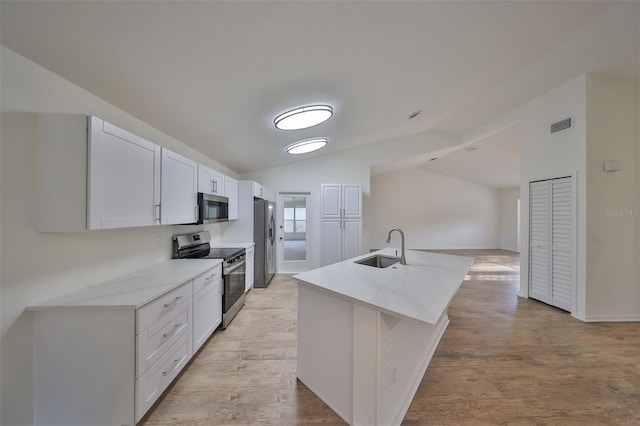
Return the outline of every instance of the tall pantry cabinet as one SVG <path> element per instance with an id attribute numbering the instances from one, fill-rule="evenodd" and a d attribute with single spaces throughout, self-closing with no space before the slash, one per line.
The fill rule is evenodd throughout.
<path id="1" fill-rule="evenodd" d="M 362 248 L 362 186 L 358 184 L 321 184 L 321 267 L 360 255 Z"/>

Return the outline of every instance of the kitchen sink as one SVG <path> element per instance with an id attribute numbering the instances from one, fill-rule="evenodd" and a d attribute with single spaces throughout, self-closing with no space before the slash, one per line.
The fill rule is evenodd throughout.
<path id="1" fill-rule="evenodd" d="M 399 262 L 400 258 L 388 256 L 380 255 L 375 255 L 353 262 L 355 263 L 373 267 L 378 268 L 386 268 L 390 266 Z"/>

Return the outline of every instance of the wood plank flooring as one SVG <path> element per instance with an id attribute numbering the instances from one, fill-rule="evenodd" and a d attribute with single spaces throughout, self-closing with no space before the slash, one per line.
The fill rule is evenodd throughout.
<path id="1" fill-rule="evenodd" d="M 449 309 L 450 323 L 404 420 L 404 425 L 640 425 L 640 323 L 584 323 L 574 319 L 567 313 L 533 300 L 518 298 L 519 261 L 516 253 L 496 250 L 446 252 L 474 256 L 476 261 Z M 248 295 L 246 304 L 226 331 L 217 331 L 140 424 L 145 426 L 178 425 L 344 425 L 343 421 L 301 383 L 296 380 L 296 284 L 289 276 L 277 275 L 267 289 L 253 289 Z"/>

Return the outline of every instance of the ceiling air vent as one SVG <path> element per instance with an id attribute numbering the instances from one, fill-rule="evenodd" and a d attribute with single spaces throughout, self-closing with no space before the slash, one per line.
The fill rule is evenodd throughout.
<path id="1" fill-rule="evenodd" d="M 572 128 L 572 117 L 569 117 L 551 124 L 550 129 L 550 133 L 552 134 Z"/>

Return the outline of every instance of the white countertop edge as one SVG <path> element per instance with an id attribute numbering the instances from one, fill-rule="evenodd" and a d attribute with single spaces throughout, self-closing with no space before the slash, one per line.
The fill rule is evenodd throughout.
<path id="1" fill-rule="evenodd" d="M 443 315 L 447 316 L 447 310 L 446 308 L 438 319 L 434 322 L 421 319 L 395 311 L 349 296 L 308 282 L 303 280 L 298 279 L 299 283 L 310 286 L 319 291 L 334 295 L 336 295 L 360 304 L 374 309 L 386 314 L 396 317 L 404 318 L 413 321 L 415 321 L 432 326 L 437 325 L 440 321 Z"/>
<path id="2" fill-rule="evenodd" d="M 66 293 L 48 300 L 27 306 L 27 311 L 50 311 L 63 309 L 86 310 L 132 310 L 137 309 L 223 263 L 221 259 L 171 259 L 113 279 L 102 283 L 92 285 Z"/>
<path id="3" fill-rule="evenodd" d="M 216 248 L 243 248 L 247 249 L 255 245 L 255 243 L 253 242 L 249 242 L 227 243 L 212 243 L 214 242 L 210 243 L 211 247 Z"/>

